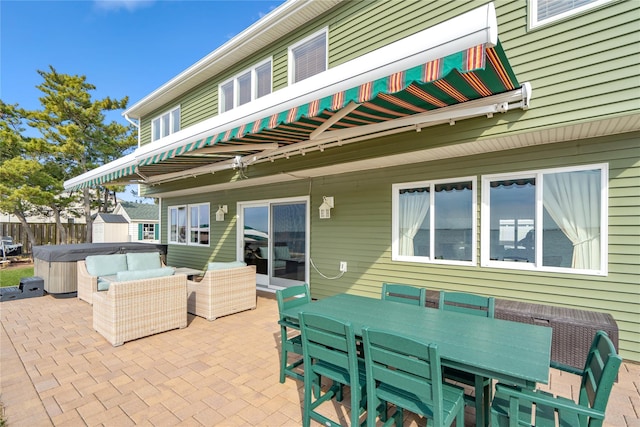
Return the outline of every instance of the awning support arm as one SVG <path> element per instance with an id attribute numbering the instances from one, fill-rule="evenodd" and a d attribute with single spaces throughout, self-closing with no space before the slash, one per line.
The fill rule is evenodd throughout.
<path id="1" fill-rule="evenodd" d="M 343 118 L 361 105 L 355 102 L 351 102 L 346 106 L 337 112 L 331 117 L 310 134 L 309 140 L 314 140 L 318 138 L 321 134 Z"/>

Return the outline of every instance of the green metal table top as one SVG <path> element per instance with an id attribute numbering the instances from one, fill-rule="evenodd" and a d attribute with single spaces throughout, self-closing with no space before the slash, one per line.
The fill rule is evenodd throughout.
<path id="1" fill-rule="evenodd" d="M 489 318 L 416 306 L 347 294 L 340 294 L 293 308 L 284 312 L 287 317 L 297 318 L 299 313 L 304 311 L 323 314 L 351 322 L 358 336 L 364 326 L 398 332 L 424 342 L 437 343 L 443 365 L 452 367 L 476 374 L 533 389 L 536 383 L 548 383 L 551 348 L 552 329 L 547 327 Z"/>

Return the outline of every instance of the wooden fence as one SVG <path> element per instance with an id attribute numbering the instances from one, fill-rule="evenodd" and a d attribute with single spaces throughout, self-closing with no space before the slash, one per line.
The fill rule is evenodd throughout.
<path id="1" fill-rule="evenodd" d="M 30 253 L 30 248 L 26 231 L 21 223 L 8 223 L 0 222 L 0 236 L 12 236 L 14 243 L 22 243 L 23 247 L 23 253 Z M 35 234 L 35 240 L 34 245 L 39 245 L 56 244 L 57 231 L 56 224 L 52 223 L 34 223 L 29 225 Z M 87 224 L 63 224 L 63 227 L 66 229 L 67 235 L 66 244 L 85 243 L 87 235 Z"/>

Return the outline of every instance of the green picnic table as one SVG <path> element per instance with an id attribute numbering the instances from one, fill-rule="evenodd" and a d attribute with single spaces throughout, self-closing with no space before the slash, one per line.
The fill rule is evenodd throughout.
<path id="1" fill-rule="evenodd" d="M 435 309 L 347 294 L 340 294 L 295 307 L 284 312 L 285 316 L 297 319 L 300 312 L 318 313 L 352 322 L 355 333 L 359 336 L 364 326 L 398 332 L 423 342 L 438 344 L 442 365 L 534 390 L 536 383 L 548 384 L 551 348 L 552 328 L 546 327 Z M 488 398 L 484 401 L 488 412 Z M 482 415 L 477 422 L 486 418 Z"/>

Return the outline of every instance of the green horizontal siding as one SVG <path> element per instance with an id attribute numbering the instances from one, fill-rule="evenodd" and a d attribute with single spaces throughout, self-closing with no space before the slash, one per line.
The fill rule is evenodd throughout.
<path id="1" fill-rule="evenodd" d="M 209 260 L 235 260 L 235 202 L 306 195 L 311 197 L 312 228 L 311 256 L 322 273 L 335 276 L 340 260 L 349 262 L 349 270 L 341 280 L 327 280 L 311 270 L 311 284 L 314 298 L 341 292 L 350 292 L 377 297 L 382 281 L 404 282 L 436 289 L 467 291 L 523 301 L 610 312 L 618 323 L 623 357 L 640 362 L 640 320 L 637 313 L 640 302 L 640 196 L 640 134 L 636 133 L 589 140 L 573 141 L 385 169 L 318 178 L 268 186 L 254 187 L 163 200 L 163 221 L 162 230 L 166 230 L 166 207 L 173 204 L 210 201 L 212 218 L 219 203 L 228 205 L 230 212 L 223 223 L 211 222 L 212 242 L 209 248 L 169 245 L 169 263 L 199 268 Z M 489 174 L 569 166 L 607 162 L 610 168 L 609 209 L 608 273 L 606 277 L 400 262 L 391 262 L 391 187 L 393 183 L 476 175 Z M 508 135 L 527 137 L 529 132 L 575 124 L 639 113 L 640 55 L 637 18 L 640 13 L 640 1 L 613 1 L 593 10 L 535 30 L 528 29 L 526 1 L 496 1 L 501 41 L 518 80 L 530 82 L 534 92 L 529 110 L 460 121 L 454 126 L 435 126 L 418 133 L 405 133 L 296 157 L 289 160 L 252 165 L 248 170 L 249 179 L 335 164 Z M 479 2 L 401 1 L 346 2 L 305 27 L 284 37 L 266 51 L 243 61 L 142 120 L 142 142 L 150 140 L 150 118 L 178 103 L 182 106 L 183 128 L 217 114 L 217 84 L 268 56 L 273 57 L 273 86 L 275 91 L 287 85 L 287 46 L 328 25 L 329 29 L 329 64 L 333 67 L 399 39 L 477 7 Z M 161 185 L 148 190 L 152 194 L 231 181 L 234 173 L 229 171 Z M 329 220 L 319 221 L 316 213 L 324 195 L 334 196 L 336 205 Z"/>
<path id="2" fill-rule="evenodd" d="M 620 345 L 623 357 L 640 362 L 640 320 L 637 315 L 640 302 L 640 226 L 638 190 L 640 183 L 640 133 L 566 142 L 466 157 L 303 180 L 280 184 L 245 188 L 163 200 L 164 213 L 169 205 L 210 201 L 213 216 L 218 204 L 228 204 L 230 212 L 223 223 L 212 222 L 212 246 L 206 249 L 169 245 L 169 263 L 199 268 L 211 259 L 228 260 L 235 259 L 235 226 L 236 202 L 309 195 L 311 202 L 311 258 L 324 276 L 335 276 L 340 261 L 348 261 L 348 272 L 339 280 L 327 280 L 312 269 L 310 281 L 313 296 L 319 298 L 341 292 L 350 292 L 373 297 L 379 295 L 381 284 L 386 281 L 406 283 L 425 287 L 431 290 L 452 290 L 478 293 L 502 298 L 612 313 L 617 322 L 620 332 Z M 391 184 L 423 180 L 476 176 L 480 188 L 482 175 L 598 163 L 609 163 L 609 262 L 607 276 L 598 276 L 491 268 L 398 262 L 391 261 Z M 329 220 L 319 220 L 317 214 L 323 196 L 334 196 L 336 205 Z M 414 133 L 403 137 L 421 138 Z M 478 204 L 482 200 L 478 188 Z"/>
<path id="3" fill-rule="evenodd" d="M 510 132 L 519 132 L 589 118 L 620 115 L 638 110 L 637 94 L 640 89 L 640 52 L 638 48 L 637 17 L 640 12 L 640 2 L 629 1 L 613 2 L 605 6 L 532 31 L 527 29 L 527 6 L 525 2 L 509 1 L 495 1 L 499 25 L 499 36 L 519 81 L 530 81 L 534 91 L 531 109 L 510 127 L 493 127 L 485 132 L 486 136 Z M 141 136 L 143 144 L 150 141 L 150 118 L 178 103 L 182 105 L 182 123 L 184 128 L 217 114 L 217 84 L 268 57 L 273 57 L 273 89 L 277 90 L 287 86 L 287 50 L 289 46 L 321 28 L 329 26 L 329 66 L 333 67 L 419 31 L 459 15 L 479 5 L 472 2 L 453 2 L 396 0 L 398 1 L 346 2 L 297 31 L 290 34 L 257 55 L 250 57 L 227 69 L 221 74 L 143 119 Z"/>
<path id="4" fill-rule="evenodd" d="M 186 128 L 217 114 L 218 108 L 218 94 L 217 85 L 213 82 L 209 82 L 200 86 L 186 95 L 180 102 L 181 112 L 181 128 Z"/>
<path id="5" fill-rule="evenodd" d="M 336 270 L 339 261 L 348 261 L 350 270 L 340 281 L 328 281 L 313 273 L 311 281 L 314 298 L 347 291 L 372 296 L 379 295 L 381 283 L 387 281 L 404 282 L 431 288 L 474 292 L 504 298 L 590 310 L 610 312 L 616 319 L 621 332 L 621 347 L 626 358 L 640 361 L 638 305 L 640 301 L 640 269 L 638 203 L 631 209 L 618 210 L 614 207 L 609 209 L 609 272 L 606 277 L 507 270 L 488 268 L 391 262 L 391 184 L 419 180 L 515 171 L 583 164 L 608 162 L 610 166 L 610 192 L 620 197 L 636 195 L 638 187 L 616 186 L 630 179 L 615 176 L 622 169 L 636 180 L 640 179 L 640 150 L 637 143 L 639 134 L 590 141 L 568 142 L 501 153 L 386 169 L 385 173 L 363 172 L 323 179 L 322 193 L 335 196 L 336 207 L 332 212 L 331 222 L 313 221 L 311 253 L 316 264 L 326 274 Z M 578 160 L 571 152 L 583 151 Z M 609 202 L 615 204 L 614 197 Z"/>

